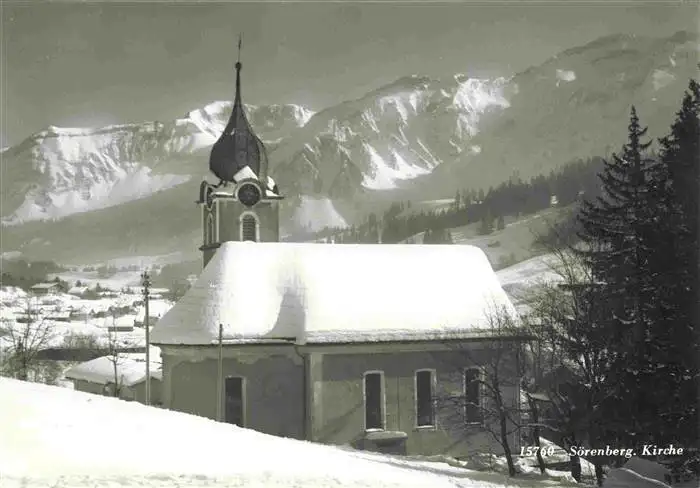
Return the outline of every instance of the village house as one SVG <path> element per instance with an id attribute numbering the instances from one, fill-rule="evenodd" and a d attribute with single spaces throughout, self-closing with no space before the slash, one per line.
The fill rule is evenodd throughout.
<path id="1" fill-rule="evenodd" d="M 55 282 L 49 282 L 47 283 L 38 283 L 34 285 L 29 289 L 31 293 L 36 296 L 42 296 L 49 295 L 59 292 L 59 283 Z"/>
<path id="2" fill-rule="evenodd" d="M 276 435 L 402 454 L 446 454 L 455 456 L 501 451 L 479 409 L 489 400 L 481 382 L 491 358 L 493 343 L 504 341 L 517 345 L 523 337 L 518 333 L 500 334 L 493 328 L 493 314 L 502 314 L 514 324 L 519 318 L 482 251 L 473 246 L 359 245 L 278 242 L 280 191 L 268 174 L 265 147 L 249 126 L 241 100 L 241 63 L 236 64 L 236 97 L 230 120 L 210 154 L 210 170 L 220 183 L 202 182 L 198 201 L 202 220 L 203 272 L 179 302 L 160 318 L 151 333 L 151 343 L 162 348 L 162 406 Z M 515 353 L 507 357 L 500 389 L 506 405 L 517 411 L 520 393 Z M 441 413 L 440 392 L 464 399 L 467 404 L 454 407 L 459 421 Z"/>
<path id="3" fill-rule="evenodd" d="M 120 353 L 113 355 L 103 356 L 71 367 L 65 374 L 66 379 L 72 381 L 75 390 L 90 393 L 109 396 L 116 396 L 124 400 L 146 403 L 146 362 L 145 353 Z M 161 368 L 161 361 L 158 349 L 152 347 L 150 356 L 151 396 L 151 405 L 160 405 L 162 375 Z"/>
<path id="4" fill-rule="evenodd" d="M 109 332 L 133 332 L 135 325 L 135 315 L 125 315 L 127 316 L 111 317 L 106 317 L 102 319 L 102 323 L 101 327 Z"/>
<path id="5" fill-rule="evenodd" d="M 74 296 L 81 297 L 84 295 L 88 292 L 89 288 L 88 286 L 73 286 L 66 292 L 69 294 Z"/>

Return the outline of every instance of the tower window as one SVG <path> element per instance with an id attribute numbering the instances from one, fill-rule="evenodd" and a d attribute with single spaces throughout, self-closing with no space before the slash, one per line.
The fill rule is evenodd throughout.
<path id="1" fill-rule="evenodd" d="M 206 221 L 205 232 L 205 244 L 212 244 L 215 240 L 215 222 L 212 214 L 208 213 Z"/>
<path id="2" fill-rule="evenodd" d="M 241 219 L 240 227 L 241 241 L 249 241 L 258 242 L 258 222 L 255 216 L 251 214 L 245 214 Z"/>

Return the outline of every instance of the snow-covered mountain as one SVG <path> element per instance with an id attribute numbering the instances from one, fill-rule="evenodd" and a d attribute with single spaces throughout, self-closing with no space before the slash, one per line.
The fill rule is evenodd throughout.
<path id="1" fill-rule="evenodd" d="M 476 80 L 460 74 L 441 79 L 409 75 L 358 98 L 315 112 L 297 105 L 246 106 L 252 125 L 267 145 L 272 173 L 286 198 L 282 208 L 283 231 L 351 224 L 369 208 L 394 200 L 449 199 L 457 189 L 494 186 L 516 173 L 525 178 L 550 171 L 578 157 L 608 154 L 624 142 L 630 106 L 635 103 L 643 124 L 649 124 L 651 136 L 665 135 L 689 78 L 697 74 L 698 35 L 683 32 L 661 39 L 619 35 L 602 38 L 589 44 L 568 50 L 509 79 Z M 199 181 L 208 175 L 208 149 L 224 127 L 232 105 L 227 102 L 214 102 L 173 121 L 140 123 L 94 129 L 47 129 L 2 152 L 1 215 L 4 227 L 3 247 L 37 257 L 65 256 L 101 252 L 105 259 L 120 257 L 125 253 L 164 254 L 197 248 L 199 236 L 199 215 L 193 207 Z"/>
<path id="2" fill-rule="evenodd" d="M 482 149 L 477 153 L 465 153 L 441 166 L 427 178 L 422 189 L 426 198 L 439 198 L 467 182 L 486 188 L 506 180 L 515 173 L 525 178 L 548 172 L 574 159 L 608 155 L 619 150 L 626 137 L 631 105 L 635 105 L 642 124 L 649 126 L 649 137 L 661 137 L 667 134 L 674 115 L 691 78 L 697 79 L 700 48 L 698 34 L 681 31 L 667 38 L 654 38 L 622 34 L 604 37 L 585 45 L 564 51 L 537 66 L 516 75 L 508 81 L 513 95 L 509 98 L 510 106 L 500 117 L 491 119 L 473 139 L 471 144 Z"/>
<path id="3" fill-rule="evenodd" d="M 428 173 L 447 158 L 453 157 L 467 147 L 469 138 L 477 132 L 480 115 L 492 108 L 501 109 L 509 105 L 504 93 L 505 80 L 475 80 L 459 75 L 446 81 L 432 80 L 415 76 L 403 78 L 368 94 L 360 99 L 344 103 L 317 114 L 297 105 L 247 106 L 251 122 L 267 145 L 274 174 L 286 195 L 292 198 L 293 214 L 310 199 L 323 201 L 329 212 L 320 217 L 324 224 L 339 224 L 344 219 L 335 217 L 330 199 L 352 198 L 360 191 L 393 189 L 399 183 Z M 206 151 L 220 135 L 231 109 L 231 103 L 215 102 L 174 121 L 111 126 L 98 129 L 71 129 L 51 127 L 32 136 L 3 155 L 3 168 L 10 184 L 3 194 L 3 224 L 10 225 L 35 220 L 60 218 L 69 215 L 117 205 L 162 191 L 208 174 Z"/>
<path id="4" fill-rule="evenodd" d="M 193 178 L 199 179 L 207 173 L 208 163 L 205 150 L 211 146 L 223 130 L 232 106 L 231 102 L 216 102 L 189 113 L 183 118 L 164 123 L 159 121 L 105 127 L 97 129 L 79 129 L 50 127 L 33 135 L 17 146 L 9 148 L 2 154 L 3 183 L 2 188 L 2 222 L 7 226 L 33 220 L 52 219 L 113 206 L 146 197 L 184 183 Z M 296 105 L 248 106 L 249 114 L 258 127 L 261 137 L 271 139 L 272 147 L 292 129 L 305 124 L 313 113 L 307 109 Z"/>
<path id="5" fill-rule="evenodd" d="M 478 132 L 479 122 L 483 114 L 490 110 L 502 110 L 508 107 L 505 79 L 486 80 L 470 79 L 461 74 L 441 81 L 413 75 L 403 78 L 369 93 L 357 100 L 347 102 L 315 114 L 289 144 L 280 145 L 272 154 L 277 178 L 292 195 L 325 195 L 334 199 L 352 196 L 358 189 L 371 190 L 385 190 L 397 188 L 400 183 L 427 174 L 444 161 L 453 158 L 468 147 L 470 138 Z"/>

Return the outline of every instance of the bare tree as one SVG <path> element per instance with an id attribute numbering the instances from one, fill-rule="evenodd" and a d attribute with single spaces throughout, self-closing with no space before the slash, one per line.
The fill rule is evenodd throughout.
<path id="1" fill-rule="evenodd" d="M 443 384 L 436 394 L 436 405 L 447 428 L 468 434 L 477 431 L 486 431 L 500 446 L 505 456 L 510 476 L 515 476 L 516 472 L 513 457 L 513 441 L 520 428 L 519 386 L 521 343 L 524 334 L 507 308 L 494 308 L 487 316 L 488 322 L 484 337 L 474 342 L 449 343 L 456 353 L 450 360 L 451 364 L 448 370 L 457 372 L 454 377 Z M 455 391 L 455 385 L 460 385 L 459 391 Z"/>
<path id="2" fill-rule="evenodd" d="M 605 420 L 599 415 L 600 407 L 606 399 L 604 382 L 610 363 L 607 353 L 607 335 L 601 329 L 601 318 L 605 312 L 604 301 L 590 274 L 577 252 L 571 248 L 562 250 L 552 249 L 555 260 L 554 268 L 561 282 L 543 284 L 532 293 L 528 301 L 531 310 L 529 314 L 530 332 L 536 341 L 528 350 L 529 383 L 525 389 L 530 400 L 534 391 L 545 393 L 549 400 L 553 416 L 543 423 L 538 420 L 531 426 L 539 437 L 539 428 L 543 427 L 560 434 L 560 439 L 566 447 L 586 445 L 591 448 L 602 439 Z M 571 474 L 578 482 L 581 478 L 580 459 L 576 456 L 570 456 Z M 589 459 L 595 466 L 598 485 L 602 484 L 602 468 L 600 456 Z M 530 401 L 531 415 L 538 415 L 536 402 Z"/>
<path id="3" fill-rule="evenodd" d="M 105 393 L 108 393 L 115 397 L 119 398 L 122 391 L 124 380 L 123 372 L 121 369 L 126 359 L 125 354 L 121 350 L 127 346 L 123 341 L 119 341 L 118 332 L 114 329 L 108 330 L 107 345 L 107 357 L 112 366 L 113 372 L 112 381 L 105 386 Z"/>
<path id="4" fill-rule="evenodd" d="M 26 297 L 25 311 L 22 321 L 3 319 L 0 325 L 0 339 L 4 342 L 3 353 L 3 358 L 0 362 L 0 372 L 4 375 L 10 376 L 22 380 L 31 380 L 36 381 L 39 377 L 37 359 L 40 351 L 49 347 L 55 336 L 55 330 L 52 323 L 36 308 L 32 304 L 32 297 Z"/>
<path id="5" fill-rule="evenodd" d="M 101 349 L 98 339 L 95 335 L 75 332 L 70 330 L 63 338 L 63 348 L 74 349 L 99 350 Z"/>

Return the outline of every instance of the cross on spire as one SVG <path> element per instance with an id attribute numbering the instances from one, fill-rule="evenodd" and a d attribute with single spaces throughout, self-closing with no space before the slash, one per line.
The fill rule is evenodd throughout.
<path id="1" fill-rule="evenodd" d="M 237 65 L 241 64 L 240 63 L 240 58 L 242 46 L 242 35 L 243 34 L 239 33 L 238 48 L 238 52 Z"/>

